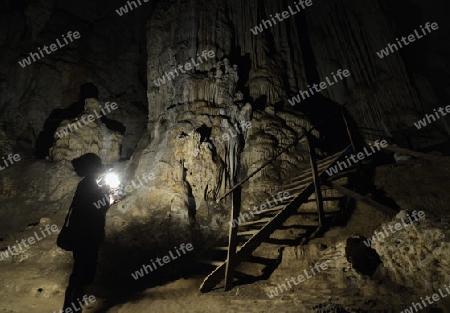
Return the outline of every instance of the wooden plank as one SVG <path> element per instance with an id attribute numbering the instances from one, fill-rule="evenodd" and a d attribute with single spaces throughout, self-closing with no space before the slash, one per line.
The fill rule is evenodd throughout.
<path id="1" fill-rule="evenodd" d="M 293 181 L 286 185 L 284 185 L 282 186 L 283 190 L 287 191 L 292 190 L 296 190 L 302 187 L 304 188 L 305 187 L 310 183 L 312 182 L 312 177 L 310 176 L 300 181 Z"/>
<path id="2" fill-rule="evenodd" d="M 263 215 L 263 214 L 276 212 L 281 210 L 287 205 L 285 204 L 281 205 L 279 205 L 269 209 L 258 211 L 260 212 L 255 212 L 252 214 L 257 215 Z"/>
<path id="3" fill-rule="evenodd" d="M 348 136 L 354 153 L 356 153 L 356 149 L 355 146 L 348 123 L 347 121 L 345 109 L 343 107 L 342 112 L 342 114 L 343 120 L 345 124 Z"/>
<path id="4" fill-rule="evenodd" d="M 233 274 L 235 263 L 236 252 L 236 248 L 238 240 L 237 238 L 238 230 L 238 224 L 236 227 L 232 227 L 234 219 L 238 218 L 240 210 L 240 194 L 241 188 L 239 187 L 234 189 L 232 193 L 232 211 L 230 224 L 228 249 L 227 256 L 225 275 L 225 291 L 231 289 L 233 282 Z"/>
<path id="5" fill-rule="evenodd" d="M 250 231 L 245 231 L 239 232 L 238 231 L 237 236 L 244 236 L 253 235 L 259 232 L 259 230 L 248 230 Z"/>
<path id="6" fill-rule="evenodd" d="M 344 196 L 340 195 L 342 196 L 328 197 L 322 197 L 322 201 L 326 202 L 327 201 L 338 201 L 344 198 Z M 315 202 L 316 200 L 315 198 L 311 198 L 306 202 L 305 203 Z"/>
<path id="7" fill-rule="evenodd" d="M 239 224 L 240 227 L 247 226 L 255 225 L 263 223 L 266 223 L 270 221 L 271 220 L 270 216 L 269 218 L 263 218 L 258 220 L 246 222 Z"/>
<path id="8" fill-rule="evenodd" d="M 216 261 L 205 259 L 199 259 L 197 262 L 204 264 L 205 264 L 213 266 L 217 266 L 217 267 L 222 265 L 225 262 L 221 261 Z"/>
<path id="9" fill-rule="evenodd" d="M 291 183 L 287 185 L 283 185 L 285 186 L 289 186 L 294 184 L 292 183 L 302 183 L 307 181 L 310 179 L 312 179 L 311 170 L 309 167 L 307 170 L 303 172 L 298 176 L 291 178 Z M 329 166 L 335 162 L 335 160 L 328 161 L 324 162 L 321 162 L 324 160 L 319 160 L 318 162 L 317 160 L 318 167 L 318 171 L 321 172 L 324 168 L 328 168 Z"/>
<path id="10" fill-rule="evenodd" d="M 390 215 L 394 215 L 398 213 L 397 211 L 391 208 L 377 202 L 366 196 L 364 196 L 346 188 L 340 185 L 330 182 L 331 186 L 342 194 L 353 198 L 358 201 L 362 202 L 373 207 L 374 208 L 379 210 L 386 214 Z"/>
<path id="11" fill-rule="evenodd" d="M 220 251 L 228 251 L 228 246 L 219 246 L 215 247 L 212 247 L 211 250 Z"/>
<path id="12" fill-rule="evenodd" d="M 308 132 L 307 135 L 307 139 L 310 156 L 310 165 L 312 173 L 313 180 L 315 192 L 316 198 L 315 196 L 317 208 L 318 210 L 319 228 L 320 230 L 323 226 L 324 218 L 324 213 L 322 195 L 320 187 L 319 177 L 317 167 L 316 159 L 314 149 L 311 142 L 311 138 Z"/>

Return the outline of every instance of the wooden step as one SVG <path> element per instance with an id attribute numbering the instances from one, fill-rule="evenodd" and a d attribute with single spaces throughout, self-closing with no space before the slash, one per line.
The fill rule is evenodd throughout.
<path id="1" fill-rule="evenodd" d="M 211 250 L 218 251 L 228 251 L 228 246 L 222 246 L 218 247 L 212 247 Z M 242 247 L 240 246 L 236 246 L 236 250 L 238 250 Z"/>
<path id="2" fill-rule="evenodd" d="M 279 205 L 269 209 L 258 211 L 260 212 L 254 212 L 254 215 L 260 215 L 268 213 L 277 212 L 283 209 L 287 204 L 281 204 L 283 205 Z"/>
<path id="3" fill-rule="evenodd" d="M 295 214 L 298 215 L 318 215 L 318 212 L 316 211 L 299 211 Z M 339 210 L 334 210 L 332 211 L 324 211 L 324 214 L 327 215 L 333 215 L 339 212 Z"/>
<path id="4" fill-rule="evenodd" d="M 291 194 L 296 192 L 296 190 L 298 194 L 300 192 L 309 185 L 312 181 L 312 177 L 310 178 L 303 180 L 305 181 L 297 182 L 289 183 L 289 184 L 281 186 L 284 190 L 282 191 L 287 192 L 288 192 Z"/>
<path id="5" fill-rule="evenodd" d="M 321 160 L 319 160 L 317 164 L 317 168 L 319 173 L 323 172 L 331 165 L 336 161 L 336 155 L 334 155 Z M 312 179 L 312 172 L 310 168 L 307 168 L 302 171 L 298 176 L 295 176 L 290 179 L 293 181 L 299 181 L 303 180 L 308 177 Z"/>
<path id="6" fill-rule="evenodd" d="M 268 238 L 273 231 L 286 220 L 288 216 L 298 209 L 302 202 L 306 201 L 314 190 L 314 189 L 311 183 L 305 190 L 286 206 L 285 210 L 281 210 L 271 221 L 265 225 L 248 240 L 243 245 L 236 253 L 234 261 L 234 266 L 236 266 L 243 261 L 247 257 L 249 257 L 256 248 L 261 244 L 264 239 Z M 227 263 L 224 263 L 216 268 L 216 269 L 207 276 L 200 287 L 200 292 L 205 292 L 209 291 L 217 285 L 220 281 L 224 279 Z"/>
<path id="7" fill-rule="evenodd" d="M 255 225 L 263 223 L 265 223 L 269 222 L 272 218 L 268 217 L 269 218 L 264 218 L 257 220 L 246 222 L 239 224 L 239 226 L 246 226 Z"/>
<path id="8" fill-rule="evenodd" d="M 351 174 L 355 173 L 359 171 L 359 168 L 355 166 L 350 168 L 349 168 L 342 171 L 339 171 L 339 173 L 333 175 L 326 178 L 327 181 L 335 181 L 344 178 L 346 178 Z"/>
<path id="9" fill-rule="evenodd" d="M 334 197 L 324 197 L 321 199 L 325 202 L 326 201 L 338 201 L 344 198 L 343 196 L 338 196 Z M 306 202 L 305 203 L 315 202 L 316 200 L 315 194 L 312 195 L 315 196 L 311 198 Z"/>
<path id="10" fill-rule="evenodd" d="M 335 162 L 333 158 L 333 160 L 329 159 L 331 160 L 327 160 L 319 161 L 317 165 L 318 171 L 321 172 L 328 168 L 331 165 Z M 301 180 L 307 177 L 311 177 L 312 179 L 312 172 L 310 168 L 308 168 L 304 170 L 297 176 L 295 176 L 292 178 L 291 179 L 295 181 L 300 180 Z"/>
<path id="11" fill-rule="evenodd" d="M 218 251 L 228 251 L 228 246 L 220 246 L 216 247 L 212 247 L 211 250 Z"/>
<path id="12" fill-rule="evenodd" d="M 218 267 L 222 265 L 225 261 L 217 261 L 205 259 L 200 259 L 196 261 L 203 264 L 205 264 Z"/>
<path id="13" fill-rule="evenodd" d="M 305 178 L 304 180 L 296 182 L 291 182 L 285 185 L 282 185 L 281 188 L 285 189 L 284 192 L 287 192 L 292 193 L 288 190 L 297 190 L 301 188 L 301 190 L 300 191 L 307 186 L 312 182 L 312 177 L 308 178 Z"/>
<path id="14" fill-rule="evenodd" d="M 258 230 L 248 230 L 250 231 L 245 231 L 239 232 L 238 231 L 237 236 L 245 236 L 254 235 L 260 231 Z"/>
<path id="15" fill-rule="evenodd" d="M 297 194 L 295 194 L 287 204 L 281 204 L 255 214 L 260 214 L 275 213 L 275 216 L 265 219 L 243 223 L 245 225 L 253 225 L 262 224 L 262 220 L 267 220 L 267 223 L 257 230 L 239 232 L 236 228 L 230 228 L 230 246 L 235 246 L 237 241 L 245 241 L 236 252 L 235 254 L 229 254 L 230 262 L 226 261 L 212 271 L 204 280 L 200 288 L 200 292 L 206 292 L 211 290 L 221 281 L 225 278 L 225 290 L 232 285 L 233 279 L 232 273 L 234 268 L 251 256 L 254 250 L 260 246 L 263 241 L 269 239 L 272 233 L 281 228 L 284 222 L 292 215 L 296 213 L 315 191 L 311 169 L 307 168 L 296 180 L 291 183 L 293 188 L 301 189 L 301 182 L 304 181 L 305 187 Z M 340 157 L 342 157 L 343 151 L 317 162 L 321 173 L 318 177 L 322 177 L 323 172 Z M 236 239 L 236 234 L 242 238 Z M 246 240 L 245 236 L 252 236 Z M 310 227 L 317 227 L 315 224 Z M 332 214 L 330 211 L 326 214 Z"/>
<path id="16" fill-rule="evenodd" d="M 306 172 L 303 174 L 302 175 L 291 178 L 291 182 L 281 186 L 285 188 L 287 187 L 290 187 L 302 185 L 307 185 L 308 182 L 312 181 L 312 173 L 309 169 L 308 172 Z M 322 172 L 326 169 L 327 169 L 329 165 L 325 164 L 324 163 L 321 167 L 319 164 L 318 168 L 318 172 Z"/>

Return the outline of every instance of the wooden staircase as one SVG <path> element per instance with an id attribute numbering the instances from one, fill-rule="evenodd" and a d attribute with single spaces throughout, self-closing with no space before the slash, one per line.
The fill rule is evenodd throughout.
<path id="1" fill-rule="evenodd" d="M 286 221 L 296 213 L 303 214 L 302 218 L 311 217 L 311 213 L 318 215 L 318 225 L 297 225 L 308 230 L 317 229 L 310 237 L 319 233 L 323 230 L 325 215 L 337 212 L 324 212 L 323 201 L 335 201 L 336 197 L 322 199 L 322 189 L 326 187 L 335 189 L 340 186 L 329 182 L 327 186 L 322 184 L 328 177 L 325 171 L 332 166 L 351 147 L 355 152 L 355 145 L 347 121 L 345 110 L 348 101 L 309 130 L 303 128 L 303 134 L 254 171 L 216 200 L 219 202 L 230 194 L 232 198 L 232 206 L 229 233 L 228 247 L 216 247 L 215 250 L 227 252 L 227 260 L 218 262 L 206 260 L 203 262 L 217 267 L 205 279 L 200 288 L 200 292 L 207 292 L 211 290 L 225 278 L 225 290 L 232 288 L 234 275 L 240 274 L 234 270 L 240 264 L 252 257 L 253 252 L 276 231 L 281 229 Z M 242 185 L 257 173 L 284 153 L 288 152 L 290 148 L 298 144 L 306 136 L 310 158 L 310 168 L 301 172 L 287 184 L 280 187 L 280 191 L 287 192 L 291 195 L 288 200 L 261 212 L 252 220 L 243 222 L 233 227 L 233 221 L 239 218 L 241 189 Z M 340 112 L 346 126 L 350 144 L 347 148 L 336 154 L 319 161 L 316 160 L 315 150 L 312 143 L 312 132 L 319 125 L 324 123 L 331 117 L 335 115 Z M 316 201 L 312 212 L 298 212 L 299 208 L 307 206 L 310 200 Z M 355 196 L 350 190 L 343 188 L 338 192 L 351 197 Z M 343 171 L 332 177 L 337 179 L 346 175 Z M 239 232 L 239 227 L 246 229 Z"/>
<path id="2" fill-rule="evenodd" d="M 228 246 L 216 247 L 212 249 L 228 253 L 226 260 L 218 261 L 205 260 L 203 262 L 217 267 L 205 279 L 200 288 L 200 292 L 209 292 L 225 278 L 225 290 L 232 288 L 234 275 L 246 275 L 235 271 L 236 267 L 252 257 L 252 253 L 263 243 L 273 243 L 286 246 L 270 237 L 283 228 L 284 223 L 291 224 L 291 220 L 296 214 L 300 215 L 301 225 L 296 224 L 297 228 L 303 228 L 307 230 L 302 237 L 307 240 L 323 231 L 324 219 L 328 215 L 333 215 L 340 211 L 325 211 L 323 206 L 324 202 L 342 199 L 339 195 L 363 202 L 387 214 L 395 215 L 397 212 L 393 209 L 375 201 L 369 197 L 357 193 L 353 190 L 348 189 L 342 185 L 342 179 L 346 180 L 350 174 L 361 170 L 361 162 L 329 177 L 326 171 L 351 147 L 355 154 L 355 143 L 349 128 L 344 108 L 349 103 L 345 103 L 342 107 L 331 113 L 316 125 L 322 124 L 340 111 L 347 130 L 350 146 L 336 154 L 321 160 L 317 161 L 312 144 L 311 133 L 315 127 L 309 130 L 303 129 L 303 134 L 286 147 L 219 198 L 217 202 L 229 195 L 232 195 L 232 210 L 230 222 Z M 239 218 L 240 210 L 240 187 L 262 169 L 299 142 L 305 135 L 309 146 L 310 162 L 310 168 L 301 172 L 288 183 L 280 187 L 280 191 L 290 193 L 291 197 L 287 200 L 252 216 L 252 220 L 244 221 L 233 227 L 233 221 Z M 384 149 L 401 152 L 429 160 L 432 156 L 396 147 L 388 147 Z M 313 224 L 305 225 L 307 221 L 311 222 L 311 217 L 317 214 L 318 223 L 313 219 Z M 325 195 L 328 190 L 335 192 L 322 197 L 322 192 L 325 188 Z M 314 205 L 305 210 L 312 201 L 316 201 Z M 311 228 L 315 230 L 311 234 Z M 299 219 L 294 218 L 296 223 Z"/>
<path id="3" fill-rule="evenodd" d="M 316 162 L 310 147 L 311 161 L 311 168 L 306 169 L 284 186 L 280 186 L 280 191 L 290 193 L 289 199 L 282 202 L 275 206 L 254 214 L 253 220 L 236 223 L 234 228 L 231 226 L 234 219 L 238 220 L 239 209 L 235 209 L 234 203 L 236 199 L 233 199 L 233 210 L 230 224 L 229 243 L 227 247 L 216 247 L 212 250 L 227 251 L 227 259 L 221 262 L 204 260 L 202 261 L 211 265 L 216 266 L 215 270 L 205 278 L 200 288 L 200 292 L 207 292 L 211 290 L 225 278 L 225 290 L 230 289 L 233 283 L 234 269 L 241 263 L 250 258 L 252 254 L 264 241 L 268 239 L 273 232 L 280 228 L 287 219 L 294 214 L 306 215 L 317 214 L 319 222 L 316 232 L 321 230 L 325 214 L 334 214 L 338 211 L 324 213 L 323 208 L 323 201 L 335 201 L 341 199 L 338 197 L 330 197 L 322 199 L 322 196 L 320 180 L 326 180 L 328 176 L 325 171 L 331 167 L 343 154 L 345 150 L 322 160 Z M 312 201 L 316 201 L 317 207 L 317 211 L 298 211 L 301 206 Z M 239 241 L 244 242 L 238 246 Z M 305 226 L 305 228 L 311 228 L 311 226 Z"/>

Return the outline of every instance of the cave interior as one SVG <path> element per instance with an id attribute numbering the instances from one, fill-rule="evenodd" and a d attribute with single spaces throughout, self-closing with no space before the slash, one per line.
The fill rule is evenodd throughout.
<path id="1" fill-rule="evenodd" d="M 450 113 L 450 34 L 443 0 L 428 2 L 413 0 L 302 0 L 295 2 L 284 0 L 134 0 L 130 1 L 4 0 L 0 4 L 0 151 L 0 311 L 12 313 L 33 312 L 357 312 L 423 312 L 450 313 L 450 119 L 446 115 Z M 73 309 L 62 309 L 75 255 L 56 244 L 81 178 L 72 161 L 92 152 L 101 158 L 110 189 L 111 204 L 105 218 L 105 237 L 99 248 L 94 281 L 86 288 L 86 299 L 73 304 Z"/>

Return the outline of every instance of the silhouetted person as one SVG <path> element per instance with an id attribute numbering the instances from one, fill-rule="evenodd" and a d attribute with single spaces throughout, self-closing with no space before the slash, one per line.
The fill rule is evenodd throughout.
<path id="1" fill-rule="evenodd" d="M 73 302 L 78 306 L 79 302 L 85 294 L 86 287 L 92 283 L 94 279 L 96 270 L 99 247 L 105 236 L 105 215 L 110 206 L 109 194 L 110 190 L 109 186 L 98 186 L 96 180 L 104 170 L 100 157 L 92 153 L 87 153 L 76 159 L 72 160 L 72 164 L 77 174 L 84 178 L 78 185 L 72 203 L 72 211 L 69 221 L 69 225 L 76 243 L 73 252 L 74 263 L 73 269 L 65 295 L 64 309 L 71 307 Z"/>

